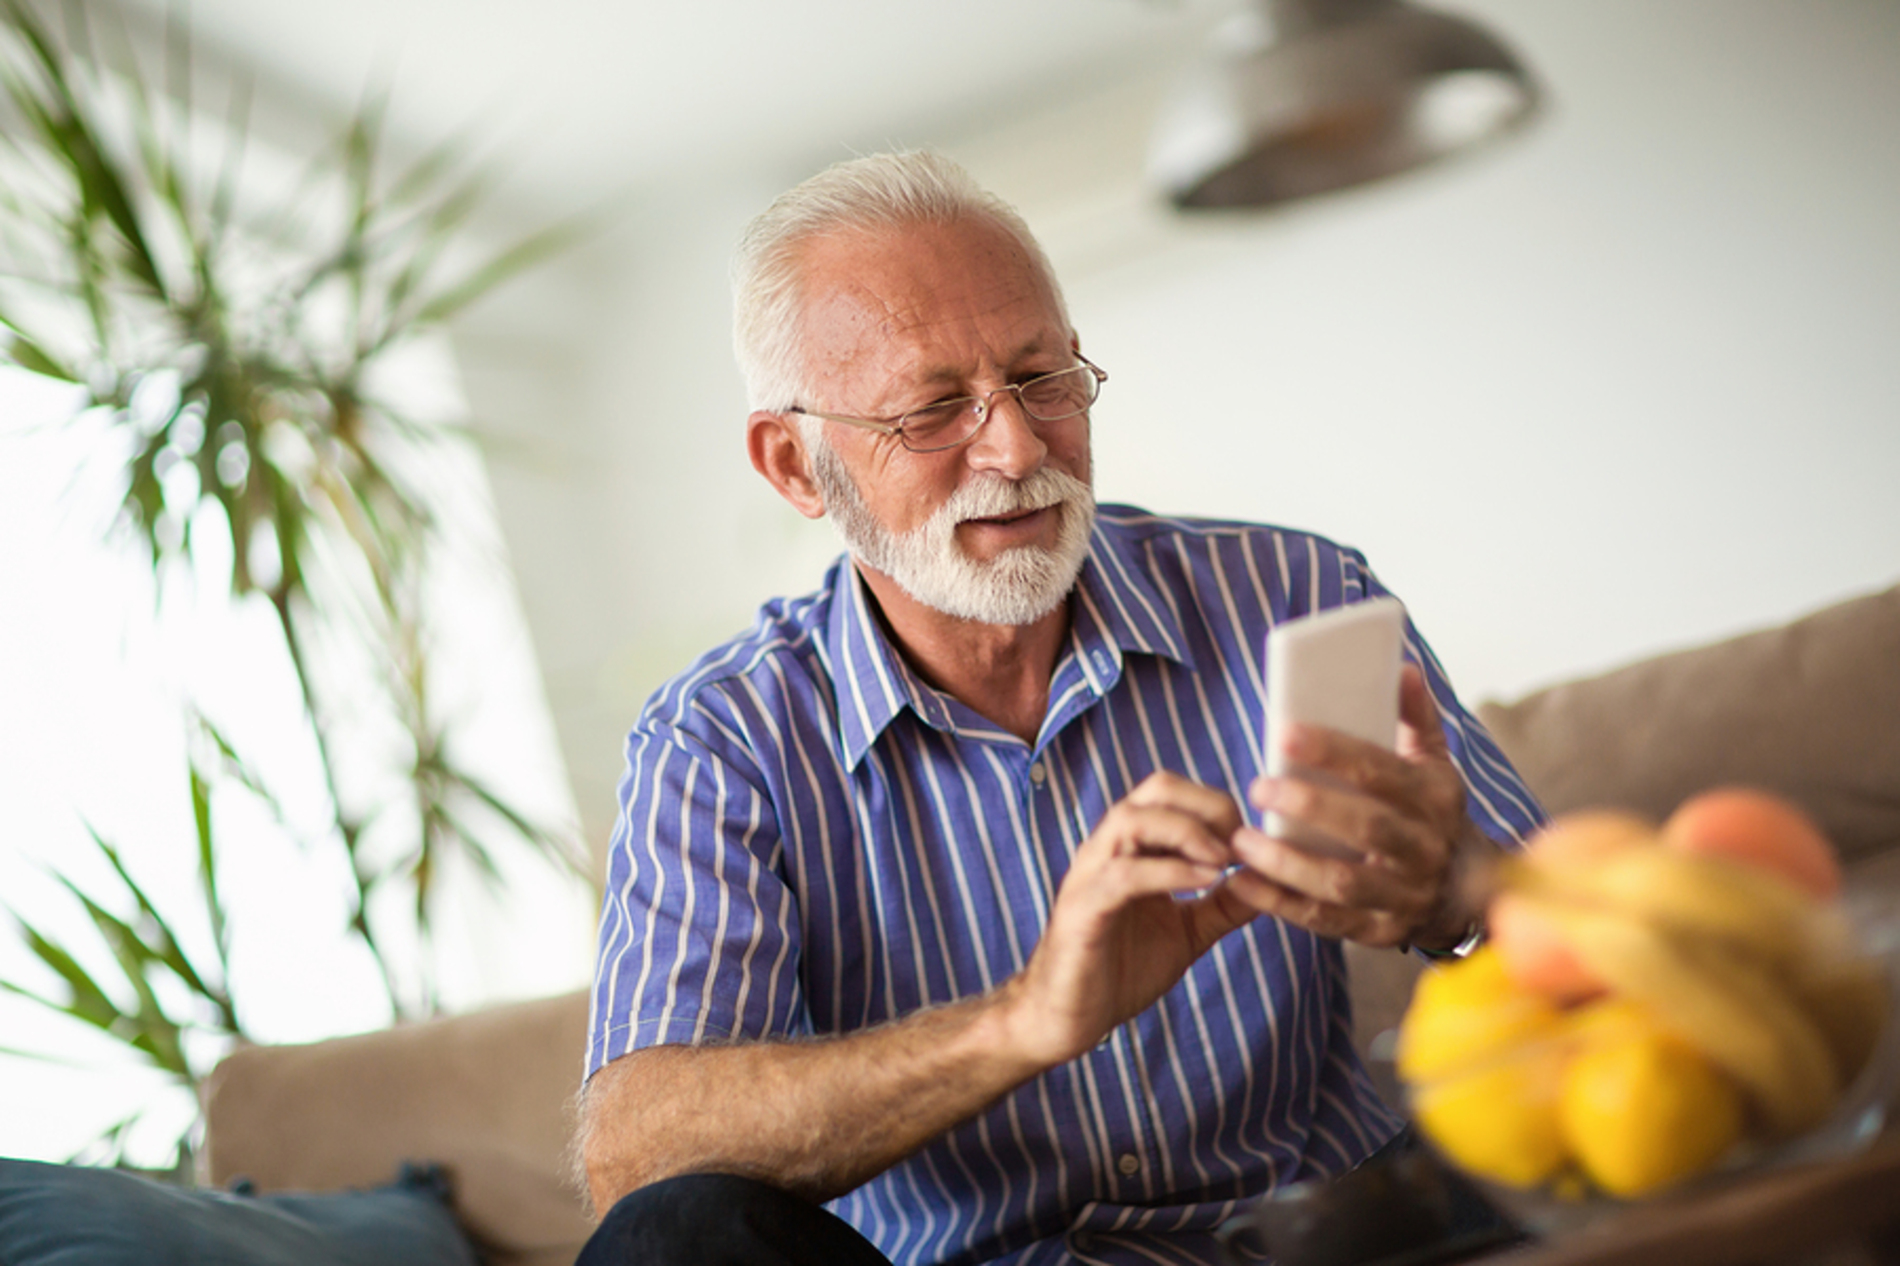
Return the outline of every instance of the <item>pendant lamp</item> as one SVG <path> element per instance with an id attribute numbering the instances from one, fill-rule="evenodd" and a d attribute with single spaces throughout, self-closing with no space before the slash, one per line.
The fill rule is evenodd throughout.
<path id="1" fill-rule="evenodd" d="M 1258 0 L 1217 30 L 1209 61 L 1183 84 L 1157 127 L 1149 160 L 1149 177 L 1181 209 L 1266 207 L 1367 182 L 1419 166 L 1506 134 L 1534 116 L 1541 96 L 1533 78 L 1498 38 L 1470 20 L 1396 0 Z"/>

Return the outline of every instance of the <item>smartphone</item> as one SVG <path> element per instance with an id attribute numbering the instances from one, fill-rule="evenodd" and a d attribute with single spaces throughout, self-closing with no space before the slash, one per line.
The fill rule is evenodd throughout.
<path id="1" fill-rule="evenodd" d="M 1328 775 L 1289 764 L 1278 739 L 1287 725 L 1301 723 L 1324 726 L 1391 749 L 1396 743 L 1405 610 L 1401 601 L 1380 596 L 1292 620 L 1270 629 L 1267 640 L 1266 771 L 1269 776 L 1300 775 L 1321 783 L 1337 782 Z M 1361 855 L 1333 837 L 1269 811 L 1264 822 L 1265 833 L 1323 854 L 1355 858 Z"/>

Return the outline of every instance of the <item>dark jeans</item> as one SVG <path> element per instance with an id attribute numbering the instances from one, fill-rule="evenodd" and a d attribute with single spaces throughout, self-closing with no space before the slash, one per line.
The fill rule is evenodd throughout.
<path id="1" fill-rule="evenodd" d="M 578 1258 L 575 1266 L 890 1266 L 889 1261 L 851 1226 L 819 1206 L 759 1181 L 727 1175 L 701 1174 L 673 1178 L 633 1191 L 613 1206 Z M 1494 1250 L 1518 1237 L 1473 1188 L 1451 1175 L 1452 1237 L 1442 1262 Z M 1362 1164 L 1369 1165 L 1419 1147 L 1409 1128 Z"/>
<path id="2" fill-rule="evenodd" d="M 668 1179 L 631 1192 L 612 1207 L 578 1258 L 575 1266 L 890 1266 L 890 1262 L 851 1226 L 819 1206 L 756 1180 L 720 1174 L 697 1174 Z"/>

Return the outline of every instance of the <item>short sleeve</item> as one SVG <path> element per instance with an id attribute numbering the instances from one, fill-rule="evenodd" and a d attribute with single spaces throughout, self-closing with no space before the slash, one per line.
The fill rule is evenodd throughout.
<path id="1" fill-rule="evenodd" d="M 759 780 L 740 752 L 724 751 L 676 727 L 643 721 L 630 737 L 606 871 L 586 1070 L 589 1075 L 620 1055 L 648 1046 L 794 1035 L 809 1029 L 798 973 L 800 939 L 796 896 L 783 880 L 777 818 Z"/>
<path id="2" fill-rule="evenodd" d="M 1406 628 L 1406 656 L 1420 666 L 1440 716 L 1450 755 L 1461 771 L 1467 790 L 1467 816 L 1489 839 L 1507 846 L 1520 844 L 1545 823 L 1546 815 L 1535 796 L 1485 727 L 1461 702 L 1434 652 L 1408 616 Z M 1350 566 L 1360 570 L 1366 597 L 1390 595 L 1355 551 L 1346 551 Z"/>

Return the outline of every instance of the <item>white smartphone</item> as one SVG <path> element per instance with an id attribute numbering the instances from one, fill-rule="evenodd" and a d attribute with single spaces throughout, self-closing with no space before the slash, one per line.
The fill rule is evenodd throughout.
<path id="1" fill-rule="evenodd" d="M 1291 765 L 1281 750 L 1280 737 L 1287 725 L 1301 723 L 1328 727 L 1391 749 L 1396 745 L 1405 610 L 1401 601 L 1381 596 L 1292 620 L 1271 629 L 1267 639 L 1267 729 L 1265 763 L 1268 776 L 1301 775 L 1322 783 L 1332 781 L 1328 775 Z M 1263 827 L 1267 834 L 1324 854 L 1354 858 L 1361 855 L 1333 837 L 1269 811 Z"/>

